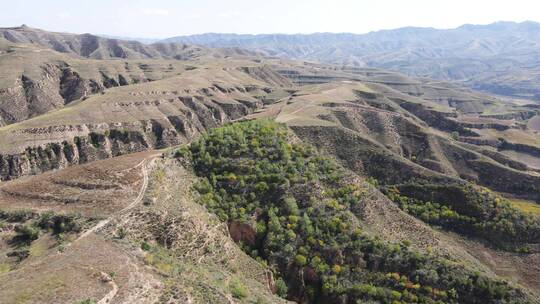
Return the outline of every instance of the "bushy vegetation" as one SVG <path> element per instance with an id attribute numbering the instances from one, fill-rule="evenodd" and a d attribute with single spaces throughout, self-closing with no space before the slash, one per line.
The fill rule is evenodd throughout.
<path id="1" fill-rule="evenodd" d="M 31 211 L 32 210 L 28 210 L 20 209 L 22 210 L 8 211 L 4 211 L 0 210 L 0 219 L 4 220 L 7 222 L 24 222 L 35 217 L 36 214 Z"/>
<path id="2" fill-rule="evenodd" d="M 238 279 L 235 278 L 230 281 L 229 286 L 231 293 L 232 294 L 234 298 L 241 299 L 246 298 L 248 295 L 248 290 L 242 282 Z"/>
<path id="3" fill-rule="evenodd" d="M 384 191 L 388 197 L 399 205 L 401 209 L 429 223 L 470 236 L 481 237 L 502 248 L 513 249 L 521 248 L 526 243 L 540 243 L 540 218 L 524 213 L 513 207 L 509 202 L 486 189 L 468 184 L 433 185 L 408 184 L 406 185 L 386 187 Z"/>
<path id="4" fill-rule="evenodd" d="M 14 211 L 0 211 L 0 220 L 3 220 L 7 222 L 20 223 L 14 228 L 17 233 L 13 240 L 13 244 L 26 245 L 39 238 L 40 231 L 50 232 L 60 240 L 63 239 L 64 234 L 69 233 L 76 233 L 81 231 L 84 220 L 80 217 L 76 215 L 55 214 L 55 213 L 51 211 L 38 214 L 28 210 L 18 210 Z"/>
<path id="5" fill-rule="evenodd" d="M 52 212 L 46 212 L 41 214 L 35 223 L 36 226 L 44 230 L 51 231 L 54 235 L 58 235 L 64 233 L 68 233 L 72 232 L 77 233 L 81 231 L 83 222 L 79 216 L 74 215 L 56 214 Z"/>
<path id="6" fill-rule="evenodd" d="M 99 148 L 102 142 L 104 142 L 106 136 L 103 134 L 94 132 L 90 132 L 89 135 L 91 144 L 96 148 Z"/>
<path id="7" fill-rule="evenodd" d="M 195 173 L 202 179 L 195 187 L 203 204 L 231 227 L 244 227 L 239 231 L 231 231 L 246 252 L 270 267 L 280 279 L 276 280 L 276 291 L 294 300 L 308 299 L 328 303 L 352 303 L 373 300 L 385 303 L 522 303 L 526 300 L 521 291 L 512 287 L 505 282 L 493 280 L 469 271 L 453 262 L 413 251 L 404 244 L 391 244 L 370 236 L 362 231 L 354 212 L 361 209 L 366 198 L 366 189 L 348 180 L 345 172 L 332 160 L 319 154 L 310 146 L 292 143 L 287 140 L 287 129 L 273 122 L 259 120 L 232 124 L 210 131 L 186 149 L 179 150 L 174 156 L 191 159 Z"/>
<path id="8" fill-rule="evenodd" d="M 16 227 L 15 231 L 19 234 L 17 236 L 19 241 L 26 242 L 31 242 L 39 238 L 39 229 L 33 225 L 28 225 L 24 224 L 22 225 L 16 226 Z"/>

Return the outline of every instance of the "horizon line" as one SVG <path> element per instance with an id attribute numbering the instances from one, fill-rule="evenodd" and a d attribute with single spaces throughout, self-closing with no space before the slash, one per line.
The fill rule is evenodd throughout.
<path id="1" fill-rule="evenodd" d="M 407 29 L 416 29 L 437 30 L 441 31 L 448 30 L 455 30 L 467 26 L 475 26 L 479 27 L 483 26 L 487 26 L 504 23 L 511 24 L 519 24 L 532 23 L 540 25 L 540 21 L 529 20 L 517 21 L 500 20 L 488 23 L 465 23 L 455 27 L 441 28 L 429 26 L 406 26 L 391 28 L 374 30 L 362 33 L 358 32 L 353 32 L 341 31 L 337 32 L 328 31 L 287 33 L 281 32 L 257 33 L 222 32 L 215 32 L 213 31 L 189 34 L 176 35 L 163 38 L 151 37 L 138 37 L 127 35 L 114 35 L 103 33 L 98 34 L 89 32 L 81 33 L 77 33 L 66 31 L 59 31 L 49 30 L 42 28 L 34 27 L 30 26 L 26 23 L 18 26 L 0 26 L 0 29 L 20 29 L 24 27 L 48 32 L 65 34 L 82 35 L 88 34 L 109 39 L 127 40 L 130 39 L 134 41 L 141 40 L 154 40 L 156 42 L 172 38 L 209 35 L 226 35 L 249 36 L 280 35 L 286 36 L 299 35 L 310 36 L 308 35 L 327 34 L 338 34 L 361 35 L 365 35 L 373 33 L 392 31 Z"/>

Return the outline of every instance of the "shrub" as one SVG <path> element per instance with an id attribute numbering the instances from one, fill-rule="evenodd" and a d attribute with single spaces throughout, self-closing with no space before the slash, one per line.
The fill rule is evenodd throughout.
<path id="1" fill-rule="evenodd" d="M 119 239 L 123 239 L 127 236 L 127 232 L 123 227 L 119 227 L 116 232 L 116 234 Z"/>
<path id="2" fill-rule="evenodd" d="M 20 262 L 27 258 L 30 254 L 29 248 L 25 246 L 8 253 L 7 256 L 16 258 L 17 262 Z"/>
<path id="3" fill-rule="evenodd" d="M 255 301 L 255 304 L 266 304 L 269 302 L 266 299 L 259 296 Z"/>
<path id="4" fill-rule="evenodd" d="M 146 243 L 148 242 L 143 242 L 141 245 L 141 249 L 145 251 L 149 251 L 151 248 L 150 244 Z"/>
<path id="5" fill-rule="evenodd" d="M 341 273 L 342 269 L 343 268 L 339 265 L 333 265 L 332 268 L 332 272 L 335 274 L 337 274 Z"/>
<path id="6" fill-rule="evenodd" d="M 25 225 L 20 225 L 16 227 L 16 232 L 18 233 L 18 237 L 23 241 L 27 241 L 30 242 L 39 238 L 39 229 L 36 227 L 32 225 L 24 224 Z"/>
<path id="7" fill-rule="evenodd" d="M 177 158 L 182 158 L 190 156 L 190 152 L 188 147 L 186 146 L 182 146 L 181 148 L 177 149 L 174 153 L 174 157 Z"/>
<path id="8" fill-rule="evenodd" d="M 90 141 L 93 147 L 98 148 L 100 147 L 102 141 L 103 142 L 105 140 L 105 136 L 102 134 L 94 132 L 91 132 L 89 133 Z"/>
<path id="9" fill-rule="evenodd" d="M 0 219 L 4 219 L 8 222 L 24 222 L 28 220 L 33 218 L 35 214 L 30 210 L 20 209 L 22 210 L 8 211 L 0 211 Z"/>
<path id="10" fill-rule="evenodd" d="M 288 293 L 288 288 L 285 282 L 282 278 L 277 278 L 275 281 L 276 294 L 281 297 L 284 298 L 286 298 Z"/>
<path id="11" fill-rule="evenodd" d="M 80 232 L 82 228 L 81 218 L 76 215 L 55 214 L 52 212 L 43 212 L 36 221 L 36 226 L 42 229 L 47 230 L 52 230 L 53 234 L 58 235 L 63 233 L 76 232 Z"/>
<path id="12" fill-rule="evenodd" d="M 247 289 L 239 279 L 235 278 L 230 281 L 229 286 L 231 293 L 233 297 L 238 299 L 242 299 L 248 296 L 248 291 Z"/>

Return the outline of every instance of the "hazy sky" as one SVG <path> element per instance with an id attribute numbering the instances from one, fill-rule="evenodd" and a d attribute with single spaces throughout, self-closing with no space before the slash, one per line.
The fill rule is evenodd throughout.
<path id="1" fill-rule="evenodd" d="M 344 32 L 363 33 L 375 30 L 396 28 L 406 26 L 426 26 L 440 28 L 452 28 L 466 23 L 485 24 L 500 20 L 511 21 L 540 21 L 540 0 L 448 0 L 444 1 L 436 0 L 285 0 L 156 0 L 149 1 L 137 0 L 0 0 L 0 27 L 17 26 L 24 23 L 30 26 L 49 30 L 82 33 L 104 34 L 122 36 L 152 38 L 163 38 L 172 36 L 210 32 L 259 33 L 289 33 Z"/>

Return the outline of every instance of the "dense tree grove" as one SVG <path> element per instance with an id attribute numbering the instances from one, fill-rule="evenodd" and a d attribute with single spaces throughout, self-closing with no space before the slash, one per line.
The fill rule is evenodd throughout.
<path id="1" fill-rule="evenodd" d="M 286 128 L 270 121 L 259 120 L 231 124 L 210 131 L 189 146 L 177 151 L 176 156 L 191 160 L 194 170 L 201 180 L 195 187 L 202 203 L 222 220 L 228 223 L 231 231 L 246 252 L 275 271 L 277 293 L 290 299 L 323 303 L 361 303 L 368 301 L 387 303 L 523 303 L 527 300 L 522 292 L 505 282 L 494 280 L 472 272 L 452 261 L 414 251 L 405 244 L 395 244 L 382 241 L 361 230 L 359 219 L 353 215 L 366 203 L 366 189 L 350 181 L 344 171 L 332 160 L 317 153 L 312 147 L 289 140 Z"/>
<path id="2" fill-rule="evenodd" d="M 540 219 L 532 215 L 525 214 L 512 206 L 504 199 L 483 188 L 469 184 L 456 184 L 444 185 L 412 183 L 406 185 L 383 187 L 383 190 L 388 197 L 399 205 L 401 209 L 429 223 L 470 236 L 481 237 L 502 248 L 523 251 L 528 251 L 527 243 L 540 243 Z"/>

